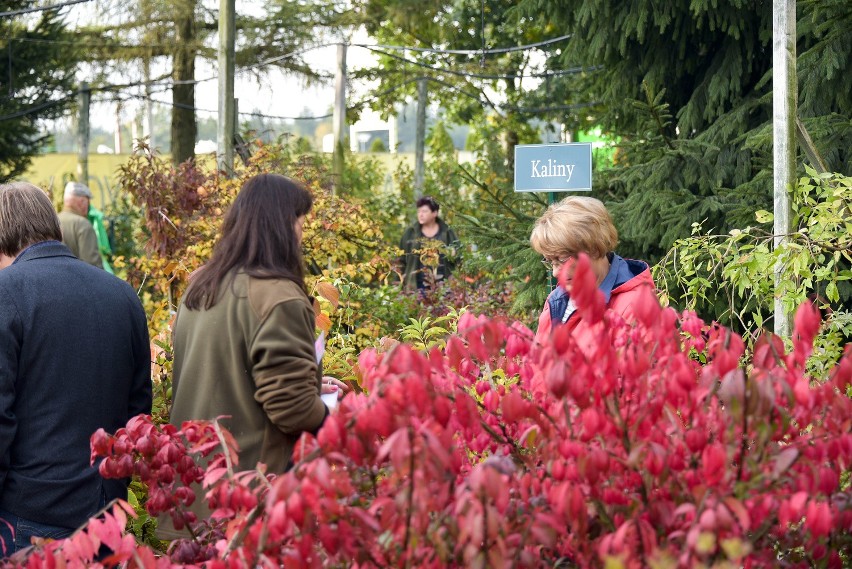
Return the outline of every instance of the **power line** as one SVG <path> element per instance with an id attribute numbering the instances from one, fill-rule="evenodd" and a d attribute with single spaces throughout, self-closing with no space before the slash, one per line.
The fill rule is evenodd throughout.
<path id="1" fill-rule="evenodd" d="M 597 66 L 586 68 L 580 66 L 561 70 L 557 70 L 540 73 L 498 74 L 487 74 L 458 71 L 447 68 L 438 67 L 423 63 L 377 49 L 370 49 L 370 51 L 384 55 L 388 57 L 426 69 L 442 73 L 471 78 L 490 79 L 546 78 L 550 77 L 576 74 L 601 69 L 601 66 Z"/>
<path id="2" fill-rule="evenodd" d="M 78 40 L 58 40 L 41 38 L 11 37 L 11 41 L 38 43 L 73 45 L 81 47 L 111 47 L 125 49 L 159 48 L 166 47 L 171 47 L 171 44 L 127 44 L 103 42 L 82 42 Z"/>
<path id="3" fill-rule="evenodd" d="M 579 73 L 585 70 L 579 67 L 536 74 L 507 74 L 497 75 L 470 73 L 438 68 L 379 50 L 382 49 L 424 52 L 443 54 L 494 54 L 525 50 L 550 44 L 570 38 L 570 34 L 528 45 L 486 50 L 447 50 L 404 46 L 351 44 L 355 47 L 359 47 L 410 63 L 433 71 L 467 77 L 489 79 L 538 78 Z M 219 75 L 213 75 L 206 78 L 176 81 L 170 80 L 140 81 L 126 84 L 95 86 L 89 88 L 90 92 L 105 91 L 119 91 L 133 87 L 196 84 L 216 79 Z M 326 43 L 312 46 L 284 54 L 241 68 L 237 72 L 243 72 L 317 49 L 328 47 L 335 44 Z M 0 117 L 0 121 L 16 118 L 59 104 L 78 94 L 74 91 L 63 98 Z M 496 110 L 500 108 L 510 108 L 517 111 L 526 110 L 519 107 L 507 107 L 493 104 L 489 101 L 483 101 L 479 96 L 468 93 L 458 87 L 433 77 L 426 77 L 431 81 L 441 84 Z M 316 120 L 327 118 L 331 115 L 312 117 L 289 117 L 242 112 L 238 114 L 281 120 Z M 388 93 L 395 91 L 412 82 L 411 80 L 386 90 L 364 101 L 355 104 L 350 108 L 358 108 Z M 92 0 L 73 0 L 58 5 L 15 12 L 0 13 L 6 15 L 50 9 L 55 9 Z M 156 103 L 203 112 L 214 113 L 219 111 L 198 108 L 190 105 L 176 104 L 151 99 Z M 540 111 L 558 110 L 556 106 L 531 110 Z M 575 108 L 575 106 L 568 106 L 564 108 Z M 59 40 L 43 40 L 57 42 Z M 586 69 L 594 70 L 600 67 Z"/>
<path id="4" fill-rule="evenodd" d="M 298 117 L 288 116 L 271 115 L 255 112 L 242 111 L 237 114 L 244 116 L 250 116 L 278 120 L 320 120 L 331 117 L 332 114 L 305 117 L 303 116 Z M 177 103 L 151 98 L 151 102 L 166 106 L 214 114 L 218 114 L 218 110 L 200 108 L 195 106 L 181 103 Z M 128 98 L 147 98 L 142 95 L 132 95 Z"/>
<path id="5" fill-rule="evenodd" d="M 273 57 L 248 66 L 242 67 L 238 70 L 242 72 L 267 65 L 311 51 L 332 46 L 338 44 L 330 43 L 323 44 L 320 44 L 297 50 L 278 56 Z"/>
<path id="6" fill-rule="evenodd" d="M 56 5 L 40 7 L 35 7 L 17 10 L 14 11 L 0 12 L 0 17 L 12 16 L 36 12 L 51 10 L 57 10 L 68 6 L 93 1 L 91 0 L 70 0 Z"/>
<path id="7" fill-rule="evenodd" d="M 73 94 L 71 95 L 67 95 L 63 98 L 45 102 L 38 105 L 2 116 L 0 116 L 0 122 L 22 117 L 39 111 L 48 108 L 61 104 L 72 98 Z"/>
<path id="8" fill-rule="evenodd" d="M 433 53 L 444 54 L 469 55 L 490 55 L 520 51 L 524 51 L 565 40 L 570 38 L 573 34 L 566 34 L 566 35 L 532 44 L 502 48 L 497 48 L 486 50 L 459 50 L 402 46 L 375 44 L 350 44 L 354 47 L 359 47 L 367 49 L 373 48 Z"/>

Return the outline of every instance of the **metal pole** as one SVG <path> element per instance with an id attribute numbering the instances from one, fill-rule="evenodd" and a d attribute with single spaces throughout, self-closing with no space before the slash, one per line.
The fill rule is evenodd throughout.
<path id="1" fill-rule="evenodd" d="M 388 151 L 392 154 L 397 154 L 398 138 L 398 126 L 395 108 L 388 119 L 389 129 L 389 146 Z"/>
<path id="2" fill-rule="evenodd" d="M 342 183 L 342 178 L 345 165 L 344 150 L 347 138 L 346 101 L 346 77 L 347 73 L 346 62 L 347 46 L 343 42 L 337 45 L 337 65 L 335 77 L 335 102 L 333 112 L 333 137 L 334 141 L 333 156 L 333 179 L 332 189 L 335 194 Z"/>
<path id="3" fill-rule="evenodd" d="M 789 193 L 795 183 L 796 167 L 796 145 L 795 132 L 797 104 L 796 51 L 796 17 L 795 0 L 773 0 L 773 136 L 774 182 L 773 186 L 774 200 L 774 245 L 776 249 L 783 243 L 790 232 L 791 207 Z M 782 263 L 778 262 L 775 267 L 774 332 L 782 336 L 789 336 L 791 332 L 791 316 L 785 312 L 779 289 L 784 279 Z"/>
<path id="4" fill-rule="evenodd" d="M 417 103 L 415 146 L 414 191 L 416 199 L 422 196 L 424 183 L 425 170 L 426 108 L 428 103 L 427 78 L 420 78 L 417 82 L 417 92 L 418 96 Z"/>
<path id="5" fill-rule="evenodd" d="M 77 181 L 82 183 L 88 185 L 88 158 L 89 136 L 89 120 L 90 92 L 88 84 L 84 82 L 80 84 L 79 97 L 79 111 L 77 141 L 78 150 L 77 171 Z"/>
<path id="6" fill-rule="evenodd" d="M 235 120 L 234 97 L 235 22 L 235 0 L 220 0 L 218 64 L 219 72 L 218 95 L 219 99 L 217 128 L 218 166 L 220 170 L 229 174 L 233 172 L 234 158 L 234 130 Z"/>
<path id="7" fill-rule="evenodd" d="M 114 141 L 114 149 L 115 154 L 121 154 L 122 149 L 121 130 L 121 101 L 117 99 L 115 109 Z M 131 139 L 131 143 L 133 143 L 133 139 Z"/>
<path id="8" fill-rule="evenodd" d="M 148 147 L 152 152 L 156 147 L 156 142 L 154 133 L 153 114 L 152 87 L 150 81 L 150 60 L 146 57 L 143 61 L 143 69 L 145 81 L 145 91 L 146 95 L 145 100 L 145 110 L 143 126 L 143 136 L 147 138 Z"/>

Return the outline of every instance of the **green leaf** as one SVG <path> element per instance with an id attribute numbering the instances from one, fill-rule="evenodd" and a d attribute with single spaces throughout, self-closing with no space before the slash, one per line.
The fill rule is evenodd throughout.
<path id="1" fill-rule="evenodd" d="M 771 212 L 764 210 L 759 210 L 754 213 L 757 223 L 770 223 L 774 221 L 774 216 Z"/>

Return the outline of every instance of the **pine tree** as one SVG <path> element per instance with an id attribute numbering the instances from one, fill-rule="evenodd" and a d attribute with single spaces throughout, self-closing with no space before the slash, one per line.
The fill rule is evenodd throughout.
<path id="1" fill-rule="evenodd" d="M 606 0 L 520 0 L 517 10 L 540 26 L 551 26 L 574 34 L 564 50 L 548 57 L 551 69 L 579 64 L 596 70 L 570 80 L 558 78 L 541 86 L 533 100 L 548 104 L 586 104 L 581 113 L 552 116 L 578 129 L 592 122 L 622 140 L 615 167 L 596 176 L 595 193 L 607 200 L 621 230 L 621 252 L 653 260 L 663 254 L 678 237 L 687 236 L 694 221 L 721 232 L 736 226 L 754 225 L 755 209 L 772 209 L 771 71 L 772 7 L 769 1 L 717 0 L 639 0 L 629 3 Z M 847 174 L 852 173 L 852 96 L 852 3 L 839 0 L 809 0 L 798 4 L 798 39 L 799 115 L 831 170 Z"/>
<path id="2" fill-rule="evenodd" d="M 78 53 L 73 47 L 73 42 L 59 14 L 54 9 L 39 13 L 5 17 L 0 26 L 3 32 L 0 36 L 0 50 L 4 54 L 0 59 L 0 183 L 15 178 L 25 171 L 31 161 L 31 157 L 43 148 L 50 136 L 44 134 L 39 121 L 60 117 L 74 103 L 73 82 Z M 29 2 L 0 0 L 0 12 L 11 12 L 28 8 Z"/>
<path id="3" fill-rule="evenodd" d="M 152 78 L 161 85 L 156 89 L 172 88 L 171 128 L 171 149 L 173 162 L 179 163 L 193 157 L 197 131 L 195 104 L 196 81 L 204 79 L 203 88 L 215 87 L 215 82 L 195 76 L 195 64 L 197 56 L 215 61 L 218 53 L 212 41 L 218 31 L 217 14 L 208 10 L 197 0 L 134 0 L 130 9 L 127 1 L 103 2 L 105 24 L 100 23 L 81 28 L 79 32 L 84 44 L 92 46 L 87 50 L 90 61 L 105 77 L 118 70 L 131 82 L 148 80 L 139 72 L 146 67 L 153 68 L 163 62 L 170 70 L 165 76 Z M 318 40 L 322 33 L 335 30 L 346 19 L 334 0 L 317 0 L 313 2 L 291 2 L 284 0 L 265 0 L 250 14 L 237 2 L 236 24 L 237 38 L 235 61 L 238 72 L 250 73 L 259 83 L 270 69 L 277 68 L 298 74 L 308 82 L 321 79 L 320 75 L 306 64 L 300 50 Z"/>

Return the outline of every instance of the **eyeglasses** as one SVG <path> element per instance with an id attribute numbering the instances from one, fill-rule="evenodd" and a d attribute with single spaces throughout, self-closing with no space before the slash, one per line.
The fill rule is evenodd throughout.
<path id="1" fill-rule="evenodd" d="M 542 264 L 550 271 L 552 271 L 557 268 L 560 267 L 568 261 L 572 257 L 570 256 L 563 259 L 549 259 L 545 257 L 541 259 Z"/>

